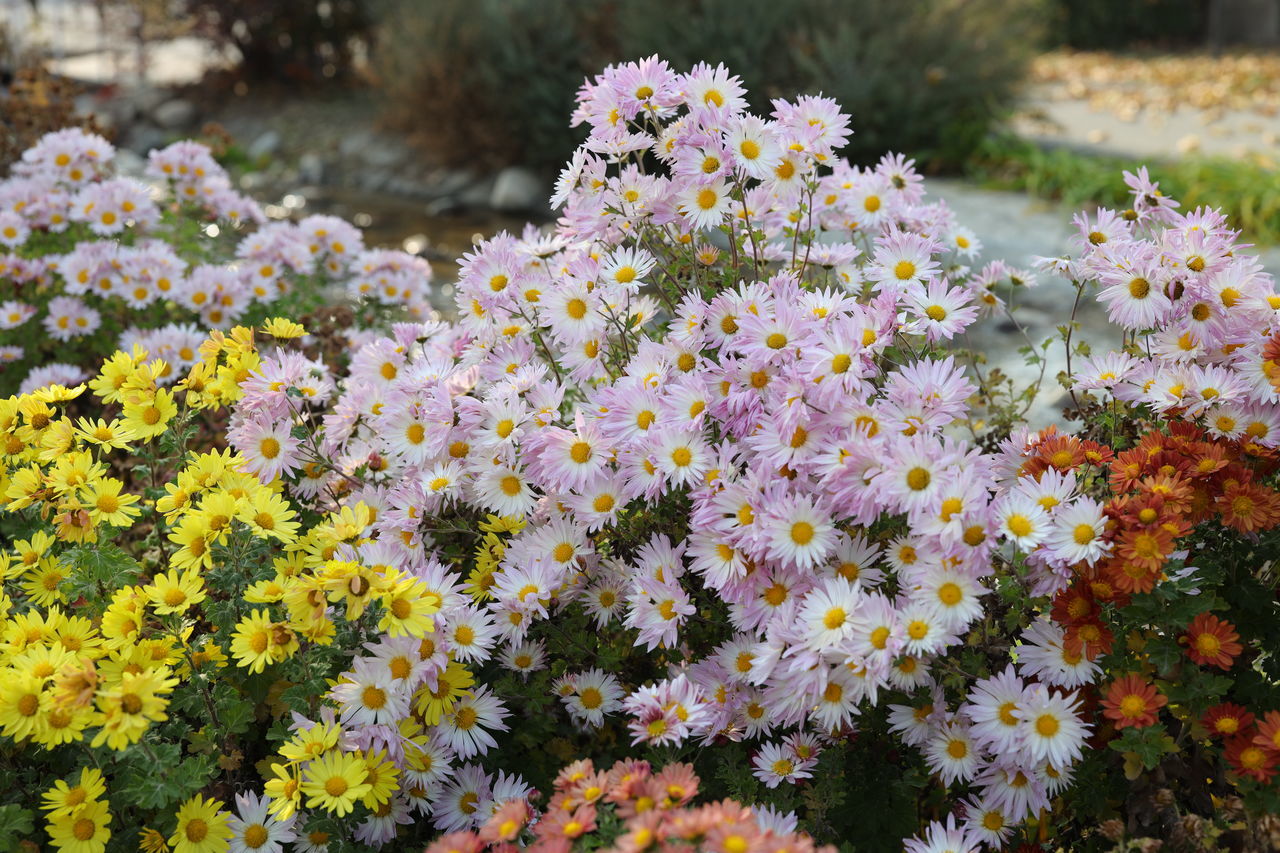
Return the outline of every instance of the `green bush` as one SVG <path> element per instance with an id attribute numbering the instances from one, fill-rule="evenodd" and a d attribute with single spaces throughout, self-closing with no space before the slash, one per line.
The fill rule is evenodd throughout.
<path id="1" fill-rule="evenodd" d="M 1056 46 L 1064 45 L 1086 50 L 1121 49 L 1141 44 L 1180 45 L 1204 43 L 1208 25 L 1208 2 L 1204 0 L 1053 0 L 1053 23 L 1048 32 L 1049 44 Z"/>
<path id="2" fill-rule="evenodd" d="M 723 62 L 741 76 L 756 110 L 768 113 L 768 99 L 785 93 L 821 93 L 836 98 L 853 116 L 856 133 L 845 154 L 858 162 L 874 161 L 887 149 L 907 151 L 934 167 L 956 165 L 970 153 L 1009 104 L 1038 37 L 1039 0 L 908 0 L 890 5 L 869 0 L 563 0 L 434 0 L 431 16 L 414 15 L 414 0 L 388 0 L 384 8 L 374 63 L 386 92 L 389 123 L 418 134 L 452 164 L 492 166 L 519 163 L 550 170 L 564 163 L 580 136 L 563 122 L 583 76 L 598 73 L 606 64 L 659 54 L 683 71 L 698 61 Z"/>

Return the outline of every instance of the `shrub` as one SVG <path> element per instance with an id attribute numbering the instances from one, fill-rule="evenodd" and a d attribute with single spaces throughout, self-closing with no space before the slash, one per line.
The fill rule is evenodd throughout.
<path id="1" fill-rule="evenodd" d="M 1045 262 L 1074 281 L 1077 301 L 1093 288 L 1124 336 L 1124 352 L 1094 355 L 1071 341 L 1073 317 L 1062 318 L 1080 435 L 1017 427 L 1017 405 L 957 347 L 981 313 L 1005 312 L 1002 296 L 1036 277 L 999 263 L 972 269 L 979 245 L 898 155 L 863 169 L 836 160 L 851 122 L 829 99 L 779 101 L 774 125 L 748 113 L 738 81 L 712 67 L 679 74 L 657 61 L 610 68 L 583 87 L 577 115 L 591 130 L 556 186 L 557 229 L 484 240 L 459 266 L 456 322 L 419 320 L 348 333 L 341 351 L 287 317 L 211 333 L 172 390 L 147 351 L 117 352 L 85 386 L 50 385 L 0 402 L 4 528 L 15 544 L 1 567 L 0 730 L 10 788 L 0 795 L 0 829 L 93 853 L 111 843 L 184 853 L 298 840 L 302 849 L 530 847 L 537 850 L 809 850 L 817 841 L 870 850 L 972 851 L 1017 845 L 1099 851 L 1140 832 L 1261 851 L 1280 811 L 1276 579 L 1268 561 L 1280 543 L 1280 341 L 1273 284 L 1214 212 L 1181 213 L 1144 172 L 1129 176 L 1131 207 L 1081 218 L 1073 256 Z M 737 801 L 690 807 L 694 794 Z"/>
<path id="2" fill-rule="evenodd" d="M 767 112 L 769 98 L 800 91 L 837 97 L 859 120 L 859 130 L 844 153 L 857 163 L 874 163 L 887 147 L 910 151 L 939 166 L 959 163 L 1011 101 L 1037 35 L 1034 2 L 914 0 L 889 6 L 865 0 L 756 0 L 688 2 L 621 0 L 606 4 L 559 0 L 550 3 L 441 0 L 428 21 L 409 14 L 404 0 L 387 10 L 375 62 L 387 97 L 389 121 L 431 140 L 432 149 L 456 164 L 525 164 L 549 170 L 562 164 L 578 140 L 563 123 L 580 80 L 611 61 L 659 53 L 688 68 L 697 62 L 723 63 L 739 71 L 758 111 Z"/>
<path id="3" fill-rule="evenodd" d="M 1046 34 L 1051 45 L 1066 45 L 1083 49 L 1124 49 L 1143 45 L 1204 44 L 1209 28 L 1209 3 L 1204 0 L 1135 0 L 1131 2 L 1114 2 L 1110 0 L 1052 0 L 1049 10 L 1053 21 Z"/>
<path id="4" fill-rule="evenodd" d="M 368 46 L 372 24 L 371 0 L 183 0 L 182 4 L 200 32 L 217 43 L 233 46 L 241 56 L 239 71 L 252 80 L 266 82 L 284 80 L 303 83 L 350 74 L 353 70 L 353 59 Z"/>

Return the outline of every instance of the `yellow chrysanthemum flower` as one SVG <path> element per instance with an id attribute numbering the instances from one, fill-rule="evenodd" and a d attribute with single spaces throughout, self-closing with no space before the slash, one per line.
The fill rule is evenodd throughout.
<path id="1" fill-rule="evenodd" d="M 137 366 L 146 356 L 145 351 L 136 346 L 131 355 L 118 350 L 105 361 L 98 376 L 89 382 L 90 390 L 105 403 L 120 403 L 120 394 L 128 378 Z"/>
<path id="2" fill-rule="evenodd" d="M 263 323 L 262 332 L 278 339 L 293 339 L 306 335 L 306 330 L 301 324 L 283 317 L 274 317 Z"/>
<path id="3" fill-rule="evenodd" d="M 136 673 L 124 671 L 118 681 L 106 685 L 97 695 L 97 706 L 101 722 L 101 728 L 90 745 L 96 747 L 106 743 L 110 749 L 120 750 L 137 741 L 153 722 L 167 719 L 166 709 L 168 704 L 167 696 L 178 683 L 178 679 L 170 676 L 170 670 L 165 666 Z"/>
<path id="4" fill-rule="evenodd" d="M 245 667 L 252 673 L 262 672 L 267 664 L 285 660 L 297 650 L 299 644 L 288 626 L 273 622 L 267 610 L 257 609 L 239 621 L 233 634 L 230 651 L 238 666 Z"/>
<path id="5" fill-rule="evenodd" d="M 77 781 L 73 786 L 66 780 L 59 780 L 42 796 L 43 802 L 41 808 L 50 812 L 49 819 L 75 814 L 83 806 L 105 795 L 106 785 L 101 770 L 87 767 L 82 769 Z"/>
<path id="6" fill-rule="evenodd" d="M 173 849 L 173 853 L 224 853 L 229 847 L 229 841 L 235 833 L 229 825 L 230 814 L 224 810 L 222 800 L 208 799 L 198 794 L 181 806 L 177 815 L 177 827 L 168 840 Z"/>
<path id="7" fill-rule="evenodd" d="M 156 613 L 161 615 L 185 612 L 188 608 L 205 600 L 206 596 L 205 586 L 203 580 L 197 571 L 189 569 L 181 572 L 177 571 L 157 574 L 144 589 Z"/>
<path id="8" fill-rule="evenodd" d="M 380 592 L 379 599 L 385 610 L 377 626 L 391 636 L 409 636 L 420 638 L 436 629 L 432 615 L 440 611 L 441 599 L 427 587 L 422 580 L 413 576 L 396 572 L 388 577 L 391 585 Z"/>
<path id="9" fill-rule="evenodd" d="M 45 690 L 46 680 L 32 673 L 13 668 L 0 670 L 0 733 L 14 740 L 30 737 L 35 733 L 50 705 L 51 696 Z"/>
<path id="10" fill-rule="evenodd" d="M 76 434 L 85 441 L 106 449 L 118 449 L 126 447 L 130 442 L 136 439 L 136 433 L 126 424 L 117 418 L 109 422 L 100 418 L 93 420 L 86 418 L 78 418 Z"/>
<path id="11" fill-rule="evenodd" d="M 115 478 L 103 478 L 90 483 L 82 492 L 82 498 L 92 521 L 96 524 L 106 524 L 127 529 L 140 514 L 140 510 L 134 505 L 141 499 L 137 495 L 121 492 L 124 484 Z"/>
<path id="12" fill-rule="evenodd" d="M 94 801 L 85 804 L 73 815 L 68 815 L 50 819 L 47 826 L 52 846 L 65 853 L 103 853 L 111 836 L 108 826 L 111 820 L 108 804 L 102 801 Z"/>
<path id="13" fill-rule="evenodd" d="M 122 414 L 125 425 L 135 433 L 139 440 L 148 440 L 165 432 L 168 424 L 177 414 L 177 407 L 171 391 L 160 387 L 152 394 L 139 394 L 124 401 Z"/>
<path id="14" fill-rule="evenodd" d="M 308 808 L 319 806 L 340 817 L 352 812 L 357 804 L 370 792 L 371 786 L 368 782 L 368 767 L 363 755 L 333 751 L 311 763 L 304 772 L 302 791 L 307 797 L 306 804 Z"/>
<path id="15" fill-rule="evenodd" d="M 468 688 L 474 685 L 475 679 L 469 670 L 456 661 L 450 661 L 447 666 L 445 672 L 438 674 L 434 691 L 427 683 L 419 688 L 415 695 L 415 708 L 426 725 L 433 726 L 438 724 L 445 713 L 449 711 L 460 697 L 471 694 Z"/>

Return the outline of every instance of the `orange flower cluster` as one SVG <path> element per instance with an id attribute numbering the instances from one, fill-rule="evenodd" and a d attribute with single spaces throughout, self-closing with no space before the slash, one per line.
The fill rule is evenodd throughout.
<path id="1" fill-rule="evenodd" d="M 609 809 L 624 822 L 615 837 L 594 839 L 590 847 L 605 853 L 641 853 L 645 851 L 708 851 L 712 853 L 744 853 L 751 850 L 768 850 L 772 853 L 835 853 L 835 847 L 817 847 L 808 835 L 768 829 L 750 808 L 731 800 L 699 806 L 688 805 L 698 791 L 699 779 L 688 764 L 671 764 L 654 774 L 647 761 L 621 760 L 607 771 L 596 771 L 590 760 L 582 760 L 566 766 L 555 779 L 553 795 L 540 819 L 524 799 L 501 806 L 478 832 L 457 832 L 443 836 L 427 847 L 425 853 L 513 853 L 523 849 L 539 853 L 569 853 L 577 840 L 599 831 L 601 814 Z"/>
<path id="2" fill-rule="evenodd" d="M 1106 471 L 1113 497 L 1103 507 L 1108 520 L 1105 538 L 1112 545 L 1109 555 L 1090 567 L 1079 565 L 1073 583 L 1055 596 L 1050 616 L 1065 629 L 1065 650 L 1093 659 L 1112 650 L 1115 638 L 1104 617 L 1104 605 L 1126 607 L 1133 595 L 1149 592 L 1166 578 L 1165 568 L 1183 539 L 1203 523 L 1215 521 L 1242 534 L 1255 534 L 1280 525 L 1280 493 L 1261 483 L 1280 467 L 1276 452 L 1256 444 L 1248 437 L 1238 441 L 1216 438 L 1192 423 L 1169 422 L 1169 432 L 1149 431 L 1133 448 L 1114 454 L 1109 447 L 1055 434 L 1038 444 L 1022 471 L 1039 473 L 1051 467 L 1064 472 L 1089 464 Z M 1280 770 L 1280 711 L 1268 711 L 1261 723 L 1243 706 L 1225 702 L 1208 709 L 1201 721 L 1211 737 L 1223 740 L 1225 758 L 1238 775 L 1266 783 Z M 1167 700 L 1142 675 L 1130 674 L 1114 680 L 1102 700 L 1103 715 L 1119 728 L 1153 726 Z M 1244 649 L 1233 624 L 1206 611 L 1195 616 L 1180 639 L 1189 658 L 1197 665 L 1229 670 Z M 1280 389 L 1280 334 L 1268 346 L 1272 380 Z"/>
<path id="3" fill-rule="evenodd" d="M 1110 650 L 1112 638 L 1100 616 L 1103 603 L 1125 606 L 1130 595 L 1149 592 L 1165 577 L 1164 570 L 1180 541 L 1200 523 L 1215 519 L 1231 529 L 1252 534 L 1280 524 L 1280 494 L 1258 482 L 1277 468 L 1277 454 L 1249 442 L 1218 440 L 1191 423 L 1172 422 L 1169 433 L 1148 432 L 1135 447 L 1113 455 L 1110 448 L 1066 436 L 1053 436 L 1036 447 L 1036 455 L 1023 465 L 1025 470 L 1055 468 L 1066 471 L 1086 463 L 1105 466 L 1113 496 L 1104 507 L 1109 520 L 1106 536 L 1112 547 L 1110 555 L 1092 567 L 1081 569 L 1074 584 L 1056 597 L 1052 617 L 1066 628 L 1068 646 L 1093 658 Z"/>

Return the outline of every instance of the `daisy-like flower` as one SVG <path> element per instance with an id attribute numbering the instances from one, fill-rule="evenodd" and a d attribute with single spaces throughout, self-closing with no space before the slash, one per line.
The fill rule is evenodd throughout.
<path id="1" fill-rule="evenodd" d="M 677 195 L 677 207 L 692 229 L 700 231 L 715 228 L 722 224 L 733 206 L 729 185 L 721 179 L 703 184 L 691 183 Z"/>
<path id="2" fill-rule="evenodd" d="M 963 287 L 949 288 L 944 279 L 931 279 L 926 286 L 916 283 L 909 284 L 905 292 L 906 303 L 915 316 L 913 328 L 924 332 L 928 341 L 949 340 L 962 331 L 977 318 L 978 309 L 970 304 L 972 296 L 969 290 Z"/>
<path id="3" fill-rule="evenodd" d="M 600 727 L 603 723 L 605 714 L 613 713 L 620 709 L 624 693 L 615 676 L 594 668 L 575 675 L 573 679 L 573 692 L 567 695 L 562 695 L 561 700 L 571 715 L 593 727 Z"/>
<path id="4" fill-rule="evenodd" d="M 949 785 L 959 781 L 969 781 L 974 777 L 981 761 L 981 756 L 977 744 L 963 725 L 947 724 L 939 727 L 936 731 L 926 742 L 924 750 L 926 762 L 932 771 L 937 773 L 944 783 Z"/>
<path id="5" fill-rule="evenodd" d="M 369 658 L 356 658 L 353 671 L 344 674 L 344 679 L 332 688 L 329 695 L 340 707 L 342 720 L 345 724 L 362 726 L 388 724 L 392 726 L 409 713 L 410 696 L 402 683 L 395 680 L 391 672 L 384 667 L 374 666 Z"/>
<path id="6" fill-rule="evenodd" d="M 1112 720 L 1117 729 L 1128 727 L 1142 728 L 1155 724 L 1160 708 L 1167 704 L 1167 697 L 1157 692 L 1155 688 L 1139 675 L 1132 673 L 1112 681 L 1102 702 L 1105 717 Z"/>
<path id="7" fill-rule="evenodd" d="M 1217 667 L 1226 671 L 1233 666 L 1234 660 L 1244 649 L 1238 641 L 1239 636 L 1233 623 L 1220 619 L 1207 611 L 1196 616 L 1190 624 L 1182 640 L 1187 645 L 1187 655 L 1197 664 Z"/>
<path id="8" fill-rule="evenodd" d="M 185 612 L 188 608 L 205 600 L 206 594 L 203 580 L 197 571 L 189 569 L 185 571 L 175 571 L 155 575 L 150 583 L 143 588 L 149 599 L 156 613 L 160 615 Z"/>
<path id="9" fill-rule="evenodd" d="M 341 817 L 351 813 L 355 807 L 372 789 L 369 779 L 368 765 L 363 756 L 336 750 L 331 750 L 307 765 L 304 771 L 301 792 L 306 798 L 307 808 L 318 806 L 329 812 Z"/>
<path id="10" fill-rule="evenodd" d="M 963 826 L 956 826 L 956 815 L 948 815 L 946 823 L 935 821 L 930 824 L 922 837 L 907 839 L 904 844 L 904 853 L 978 853 L 981 843 Z"/>
<path id="11" fill-rule="evenodd" d="M 835 647 L 853 634 L 858 624 L 857 617 L 860 603 L 861 593 L 858 585 L 838 577 L 828 579 L 805 596 L 798 617 L 798 622 L 804 626 L 804 635 L 808 646 L 818 651 Z"/>
<path id="12" fill-rule="evenodd" d="M 451 710 L 443 716 L 438 730 L 443 742 L 453 750 L 459 758 L 466 759 L 486 752 L 498 744 L 489 731 L 506 731 L 510 728 L 503 721 L 509 714 L 499 698 L 493 695 L 486 686 L 480 686 L 456 701 Z"/>
<path id="13" fill-rule="evenodd" d="M 748 177 L 766 180 L 780 162 L 782 154 L 774 129 L 760 117 L 747 114 L 732 121 L 724 134 L 724 143 L 733 154 L 736 167 Z"/>
<path id="14" fill-rule="evenodd" d="M 1091 566 L 1110 551 L 1112 545 L 1104 540 L 1106 520 L 1100 504 L 1089 497 L 1081 497 L 1070 505 L 1057 509 L 1044 542 L 1050 555 L 1066 564 L 1083 563 Z"/>
<path id="15" fill-rule="evenodd" d="M 230 843 L 232 853 L 281 853 L 283 844 L 295 840 L 296 836 L 292 829 L 297 816 L 291 816 L 283 820 L 268 814 L 270 801 L 266 796 L 249 793 L 236 795 L 237 814 L 231 816 L 228 825 L 232 832 Z"/>
<path id="16" fill-rule="evenodd" d="M 1224 757 L 1236 772 L 1264 784 L 1269 782 L 1276 773 L 1277 765 L 1280 765 L 1280 752 L 1269 749 L 1244 735 L 1239 735 L 1228 740 L 1224 752 Z"/>
<path id="17" fill-rule="evenodd" d="M 1076 714 L 1079 702 L 1074 694 L 1064 694 L 1040 684 L 1026 692 L 1019 708 L 1023 738 L 1023 750 L 1031 761 L 1047 761 L 1055 766 L 1065 767 L 1070 765 L 1082 756 L 1083 744 L 1089 728 Z"/>
<path id="18" fill-rule="evenodd" d="M 793 783 L 800 779 L 812 777 L 812 773 L 802 767 L 786 744 L 778 743 L 766 743 L 753 758 L 752 763 L 755 768 L 752 774 L 769 788 L 775 788 L 784 782 Z"/>
<path id="19" fill-rule="evenodd" d="M 225 849 L 233 833 L 229 824 L 231 815 L 223 809 L 223 801 L 207 798 L 198 794 L 180 807 L 177 814 L 177 826 L 174 833 L 168 840 L 175 853 L 212 853 Z"/>
<path id="20" fill-rule="evenodd" d="M 779 505 L 770 508 L 769 515 L 764 524 L 770 555 L 785 564 L 804 570 L 809 570 L 826 560 L 832 553 L 837 541 L 837 535 L 829 513 L 808 496 L 796 495 L 779 501 Z"/>
<path id="21" fill-rule="evenodd" d="M 969 730 L 972 736 L 984 744 L 994 754 L 1008 754 L 1015 749 L 1021 737 L 1019 709 L 1025 698 L 1026 687 L 1010 664 L 1002 673 L 977 681 L 967 697 L 967 701 L 962 707 L 962 712 L 972 723 Z"/>
<path id="22" fill-rule="evenodd" d="M 631 293 L 637 292 L 644 283 L 644 277 L 656 266 L 656 260 L 646 251 L 630 247 L 624 247 L 613 252 L 601 266 L 600 280 L 603 284 L 617 286 Z"/>
<path id="23" fill-rule="evenodd" d="M 299 441 L 292 433 L 288 420 L 279 421 L 248 419 L 228 431 L 228 439 L 244 459 L 244 470 L 257 475 L 262 483 L 269 484 L 281 475 L 286 476 L 301 467 L 302 461 L 298 456 Z"/>
<path id="24" fill-rule="evenodd" d="M 913 285 L 920 286 L 937 274 L 940 267 L 934 256 L 938 249 L 936 242 L 921 235 L 895 230 L 878 237 L 870 275 L 876 286 L 876 290 L 895 295 L 902 293 Z"/>
<path id="25" fill-rule="evenodd" d="M 1050 532 L 1050 520 L 1048 515 L 1040 504 L 1029 497 L 1015 493 L 1000 502 L 996 510 L 996 516 L 1001 534 L 1008 540 L 1013 542 L 1022 550 L 1029 551 L 1035 548 Z"/>
<path id="26" fill-rule="evenodd" d="M 1108 315 L 1111 321 L 1129 330 L 1136 330 L 1155 327 L 1167 314 L 1173 304 L 1164 291 L 1163 278 L 1158 266 L 1154 261 L 1104 272 L 1101 278 L 1102 284 L 1107 285 L 1098 292 L 1098 300 L 1107 306 Z"/>

